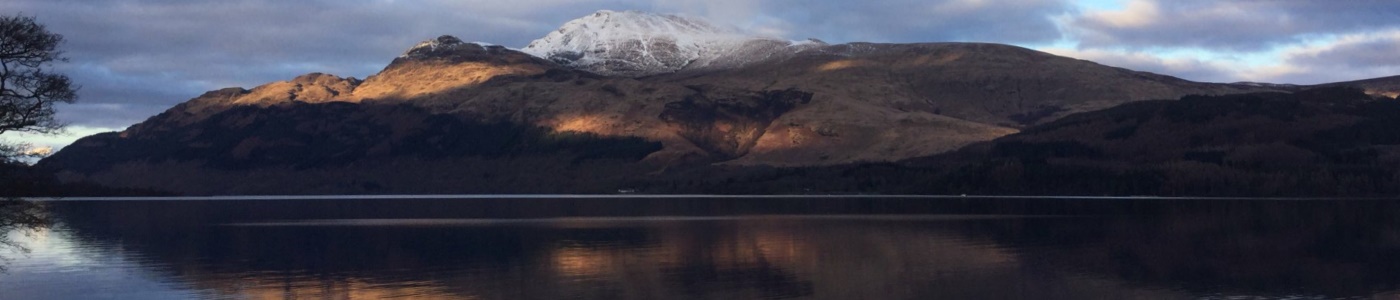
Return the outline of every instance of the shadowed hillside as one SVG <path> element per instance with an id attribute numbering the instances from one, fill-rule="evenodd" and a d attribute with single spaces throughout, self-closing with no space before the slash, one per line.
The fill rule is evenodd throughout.
<path id="1" fill-rule="evenodd" d="M 636 138 L 609 138 L 581 132 L 559 132 L 547 128 L 503 122 L 482 123 L 450 115 L 432 114 L 411 105 L 380 105 L 334 102 L 317 104 L 293 103 L 264 107 L 238 107 L 218 113 L 193 124 L 173 128 L 159 135 L 125 137 L 116 132 L 83 138 L 36 167 L 57 170 L 59 179 L 71 182 L 91 182 L 114 187 L 159 189 L 186 194 L 259 194 L 480 192 L 579 191 L 612 192 L 604 188 L 623 178 L 654 169 L 640 160 L 661 148 L 660 144 Z"/>
<path id="2" fill-rule="evenodd" d="M 946 154 L 891 163 L 849 165 L 824 168 L 713 168 L 644 183 L 654 189 L 693 192 L 782 193 L 856 192 L 930 194 L 1235 196 L 1378 196 L 1400 194 L 1400 135 L 1393 129 L 1400 125 L 1400 101 L 1390 98 L 1369 96 L 1360 88 L 1334 87 L 1304 90 L 1294 93 L 1259 93 L 1223 96 L 1190 96 L 1174 101 L 1146 101 L 1070 116 L 1011 135 Z"/>

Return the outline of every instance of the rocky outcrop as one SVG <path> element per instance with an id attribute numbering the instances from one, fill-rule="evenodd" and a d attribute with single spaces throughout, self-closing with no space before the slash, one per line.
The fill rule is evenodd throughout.
<path id="1" fill-rule="evenodd" d="M 721 161 L 732 159 L 746 155 L 775 119 L 799 105 L 811 102 L 812 94 L 794 90 L 779 90 L 760 92 L 732 92 L 726 93 L 709 86 L 691 86 L 698 93 L 686 97 L 684 100 L 666 104 L 660 118 L 678 129 L 680 135 L 708 152 L 713 159 Z"/>
<path id="2" fill-rule="evenodd" d="M 560 67 L 545 60 L 500 46 L 466 43 L 452 36 L 443 36 L 418 44 L 393 61 L 378 73 L 366 79 L 351 98 L 356 101 L 379 100 L 400 101 L 413 99 L 434 98 L 461 89 L 471 88 L 500 77 L 525 76 L 539 74 Z"/>

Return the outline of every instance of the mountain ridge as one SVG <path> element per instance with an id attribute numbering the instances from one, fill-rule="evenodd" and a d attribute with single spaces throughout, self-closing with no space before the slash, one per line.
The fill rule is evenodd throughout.
<path id="1" fill-rule="evenodd" d="M 605 65 L 580 65 L 495 45 L 465 42 L 453 36 L 442 36 L 411 46 L 377 73 L 362 80 L 315 73 L 248 89 L 230 88 L 208 92 L 118 133 L 86 137 L 37 165 L 58 171 L 66 182 L 84 181 L 117 187 L 176 190 L 156 179 L 142 179 L 142 173 L 178 174 L 192 186 L 178 188 L 185 194 L 289 192 L 316 179 L 297 179 L 297 174 L 360 174 L 363 185 L 339 185 L 319 180 L 317 192 L 477 192 L 526 191 L 513 189 L 491 190 L 488 181 L 511 186 L 511 180 L 553 180 L 574 189 L 598 183 L 587 192 L 603 191 L 634 178 L 711 165 L 793 167 L 889 162 L 940 154 L 1008 135 L 1071 115 L 1147 100 L 1176 99 L 1184 96 L 1293 91 L 1284 86 L 1193 82 L 1174 77 L 1113 67 L 1014 46 L 988 43 L 838 44 L 764 40 L 763 44 L 785 47 L 721 53 L 703 64 L 657 64 L 659 69 L 610 69 Z M 552 135 L 578 136 L 601 149 L 484 157 L 470 150 L 447 156 L 427 156 L 406 146 L 462 150 L 460 143 L 541 140 Z M 219 164 L 219 158 L 177 155 L 181 153 L 212 153 L 242 157 L 270 149 L 280 152 L 337 151 L 351 154 L 345 164 L 315 164 L 307 169 L 294 162 L 250 160 L 238 169 Z M 463 177 L 430 180 L 436 184 L 417 184 L 375 174 L 398 174 L 403 178 L 418 178 L 429 171 Z M 503 141 L 483 132 L 459 137 L 447 132 L 499 127 Z M 630 138 L 660 145 L 643 153 L 636 152 Z M 327 124 L 337 110 L 359 117 L 338 120 L 356 124 Z M 713 58 L 742 52 L 764 56 L 728 61 Z M 581 177 L 605 170 L 611 172 L 603 182 Z M 539 167 L 530 170 L 511 167 L 522 158 Z M 473 180 L 472 189 L 452 189 L 453 182 Z M 603 57 L 628 57 L 627 51 L 595 53 Z M 103 152 L 168 154 L 111 156 Z M 547 169 L 566 175 L 526 174 Z M 611 160 L 578 159 L 600 155 L 616 158 Z M 384 141 L 364 141 L 364 135 L 381 137 Z M 239 128 L 265 128 L 255 132 L 241 132 Z M 248 174 L 279 174 L 257 179 Z M 292 137 L 266 128 L 297 133 Z M 628 155 L 610 156 L 609 151 L 621 151 Z"/>
<path id="2" fill-rule="evenodd" d="M 1400 190 L 1400 135 L 1390 129 L 1400 124 L 1400 103 L 1394 98 L 1369 95 L 1360 87 L 1319 87 L 1290 92 L 1264 92 L 1215 96 L 1188 96 L 1178 99 L 1133 102 L 1107 109 L 1076 114 L 989 141 L 977 143 L 952 152 L 894 162 L 794 168 L 700 168 L 660 177 L 638 179 L 638 189 L 656 193 L 718 193 L 763 194 L 843 193 L 973 195 L 1228 197 L 1390 197 Z"/>
<path id="3" fill-rule="evenodd" d="M 558 29 L 519 50 L 573 68 L 605 75 L 633 77 L 672 73 L 679 71 L 737 67 L 762 58 L 791 53 L 826 45 L 819 41 L 794 42 L 772 37 L 744 33 L 738 29 L 715 25 L 702 19 L 666 14 L 657 14 L 634 11 L 615 11 L 603 10 L 566 23 Z"/>

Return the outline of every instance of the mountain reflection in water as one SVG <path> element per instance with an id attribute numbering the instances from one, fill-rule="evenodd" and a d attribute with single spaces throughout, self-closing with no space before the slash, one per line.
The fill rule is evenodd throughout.
<path id="1" fill-rule="evenodd" d="M 58 223 L 43 235 L 16 239 L 32 243 L 33 253 L 12 258 L 13 268 L 0 276 L 0 290 L 19 299 L 141 298 L 368 299 L 399 297 L 454 299 L 909 299 L 943 298 L 1094 299 L 1100 298 L 1289 297 L 1393 296 L 1400 279 L 1400 221 L 1391 215 L 1400 205 L 1384 200 L 1317 201 L 1069 200 L 987 199 L 571 199 L 188 201 L 59 201 L 48 203 Z"/>

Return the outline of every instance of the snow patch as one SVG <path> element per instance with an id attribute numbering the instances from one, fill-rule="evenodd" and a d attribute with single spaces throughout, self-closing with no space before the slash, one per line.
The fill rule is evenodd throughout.
<path id="1" fill-rule="evenodd" d="M 746 33 L 736 28 L 716 25 L 701 19 L 676 15 L 650 13 L 634 11 L 615 11 L 603 10 L 567 23 L 543 37 L 532 42 L 520 51 L 571 67 L 607 75 L 644 76 L 693 69 L 734 67 L 773 57 L 778 54 L 827 45 L 817 40 L 798 42 Z"/>

